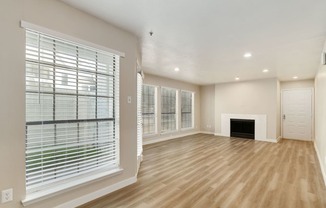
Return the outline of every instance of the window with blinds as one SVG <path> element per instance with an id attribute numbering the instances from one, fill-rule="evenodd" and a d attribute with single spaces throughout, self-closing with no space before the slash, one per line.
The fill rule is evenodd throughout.
<path id="1" fill-rule="evenodd" d="M 176 109 L 177 103 L 177 90 L 169 88 L 163 87 L 161 87 L 161 130 L 162 132 L 166 132 L 173 131 L 177 129 L 177 107 Z"/>
<path id="2" fill-rule="evenodd" d="M 182 129 L 189 128 L 193 128 L 193 92 L 181 91 L 181 127 Z"/>
<path id="3" fill-rule="evenodd" d="M 75 177 L 119 167 L 119 56 L 111 53 L 102 51 L 35 32 L 26 30 L 26 183 L 27 191 L 34 191 L 67 179 L 71 180 Z"/>
<path id="4" fill-rule="evenodd" d="M 156 87 L 154 86 L 147 85 L 143 85 L 142 94 L 142 111 L 143 129 L 143 133 L 144 135 L 155 134 L 156 132 Z"/>
<path id="5" fill-rule="evenodd" d="M 143 132 L 142 127 L 142 87 L 143 79 L 141 74 L 139 73 L 137 73 L 137 156 L 141 156 L 143 150 L 142 147 L 142 136 Z"/>

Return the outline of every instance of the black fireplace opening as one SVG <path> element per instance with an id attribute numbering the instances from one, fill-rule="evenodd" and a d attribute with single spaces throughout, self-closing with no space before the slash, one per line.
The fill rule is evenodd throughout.
<path id="1" fill-rule="evenodd" d="M 254 139 L 255 137 L 255 120 L 243 119 L 231 119 L 230 122 L 230 136 L 233 137 L 237 137 L 250 139 Z"/>

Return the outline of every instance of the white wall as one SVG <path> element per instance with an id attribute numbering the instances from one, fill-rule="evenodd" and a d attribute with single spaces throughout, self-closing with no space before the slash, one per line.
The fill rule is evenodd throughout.
<path id="1" fill-rule="evenodd" d="M 277 79 L 265 79 L 263 80 L 250 81 L 242 82 L 237 82 L 217 84 L 215 86 L 215 128 L 216 134 L 221 134 L 221 114 L 227 113 L 228 114 L 263 114 L 267 115 L 267 139 L 274 141 L 277 139 Z"/>
<path id="2" fill-rule="evenodd" d="M 316 151 L 318 155 L 321 168 L 323 173 L 325 185 L 326 185 L 326 127 L 325 129 L 326 123 L 326 70 L 326 66 L 324 65 L 325 66 L 320 66 L 320 68 L 315 78 L 315 143 Z M 324 51 L 326 52 L 326 45 L 325 43 Z"/>
<path id="3" fill-rule="evenodd" d="M 22 206 L 20 202 L 25 196 L 25 74 L 25 30 L 19 27 L 21 19 L 44 27 L 100 45 L 120 51 L 125 52 L 126 56 L 121 62 L 120 85 L 121 85 L 120 94 L 120 118 L 121 130 L 120 134 L 121 146 L 120 150 L 121 160 L 121 165 L 124 170 L 122 174 L 117 175 L 113 177 L 106 177 L 102 179 L 71 190 L 67 193 L 62 193 L 30 206 L 43 208 L 48 207 L 52 207 L 118 183 L 135 176 L 137 167 L 136 130 L 136 102 L 129 104 L 127 102 L 127 96 L 131 96 L 136 101 L 136 59 L 140 57 L 137 38 L 133 35 L 123 30 L 118 28 L 56 0 L 0 0 L 0 16 L 1 34 L 0 43 L 1 47 L 0 54 L 0 94 L 1 98 L 0 109 L 0 190 L 9 188 L 13 188 L 14 192 L 14 199 L 11 203 L 1 204 L 1 208 L 14 208 Z"/>
<path id="4" fill-rule="evenodd" d="M 201 86 L 200 89 L 200 93 L 201 97 L 200 102 L 201 120 L 200 125 L 201 123 L 200 130 L 203 132 L 210 133 L 214 134 L 215 132 L 215 85 L 208 85 L 206 86 Z"/>
<path id="5" fill-rule="evenodd" d="M 157 128 L 158 133 L 149 137 L 145 135 L 143 140 L 144 144 L 151 143 L 182 136 L 191 134 L 198 133 L 200 129 L 200 101 L 201 97 L 200 92 L 200 86 L 180 81 L 162 77 L 154 75 L 149 74 L 145 74 L 145 78 L 143 83 L 159 87 L 164 86 L 162 87 L 167 87 L 174 88 L 180 90 L 185 90 L 194 92 L 194 129 L 190 130 L 178 130 L 173 132 L 169 132 L 161 134 L 160 121 L 160 114 L 157 115 L 157 120 L 158 130 Z M 157 104 L 158 112 L 160 112 L 161 105 L 160 94 L 160 88 L 158 88 L 158 97 Z M 178 121 L 178 126 L 181 127 L 181 120 L 180 115 Z M 181 99 L 179 95 L 178 103 L 181 103 Z M 181 110 L 179 105 L 178 113 Z"/>

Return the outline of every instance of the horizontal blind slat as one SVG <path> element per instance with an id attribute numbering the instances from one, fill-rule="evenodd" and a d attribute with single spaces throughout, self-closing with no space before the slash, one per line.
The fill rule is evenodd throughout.
<path id="1" fill-rule="evenodd" d="M 106 164 L 113 164 L 118 165 L 119 157 L 119 62 L 119 56 L 66 41 L 36 32 L 26 30 L 26 172 L 27 190 L 29 190 L 62 180 L 80 175 L 90 171 L 97 170 L 99 166 Z"/>

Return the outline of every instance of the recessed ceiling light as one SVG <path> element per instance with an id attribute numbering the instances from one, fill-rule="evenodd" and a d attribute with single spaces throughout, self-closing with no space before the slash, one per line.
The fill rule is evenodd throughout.
<path id="1" fill-rule="evenodd" d="M 269 69 L 263 69 L 263 71 L 261 72 L 265 73 L 269 72 Z"/>
<path id="2" fill-rule="evenodd" d="M 298 79 L 298 76 L 293 76 L 293 79 Z"/>
<path id="3" fill-rule="evenodd" d="M 235 77 L 236 82 L 237 81 L 241 79 L 239 77 Z"/>
<path id="4" fill-rule="evenodd" d="M 252 54 L 250 53 L 245 53 L 243 56 L 243 57 L 248 58 L 252 57 Z"/>
<path id="5" fill-rule="evenodd" d="M 177 66 L 174 70 L 177 72 L 180 71 L 180 70 Z"/>

